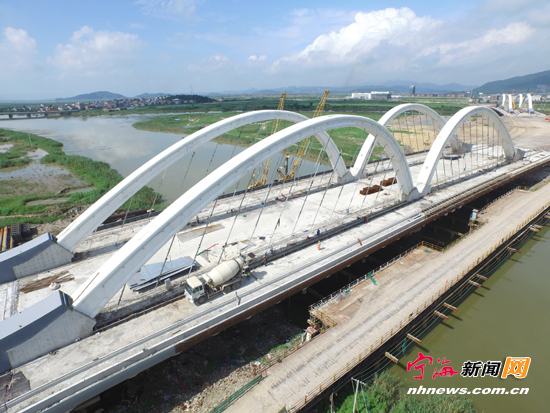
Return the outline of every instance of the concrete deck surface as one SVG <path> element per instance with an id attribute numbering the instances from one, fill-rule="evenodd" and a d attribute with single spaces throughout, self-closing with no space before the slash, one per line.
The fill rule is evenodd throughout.
<path id="1" fill-rule="evenodd" d="M 267 371 L 267 377 L 225 411 L 232 413 L 278 412 L 283 406 L 289 407 L 304 399 L 305 394 L 311 392 L 349 362 L 367 354 L 371 346 L 380 343 L 380 338 L 426 302 L 431 302 L 432 297 L 450 281 L 458 276 L 493 246 L 543 205 L 550 202 L 550 184 L 534 192 L 517 192 L 496 202 L 482 216 L 489 222 L 444 253 L 427 254 L 414 265 L 407 267 L 398 261 L 375 276 L 377 286 L 366 280 L 357 293 L 346 300 L 344 309 L 337 303 L 325 310 L 334 314 L 343 313 L 345 322 L 339 322 L 339 316 L 335 320 L 338 324 Z M 424 253 L 422 249 L 416 252 L 420 255 Z"/>

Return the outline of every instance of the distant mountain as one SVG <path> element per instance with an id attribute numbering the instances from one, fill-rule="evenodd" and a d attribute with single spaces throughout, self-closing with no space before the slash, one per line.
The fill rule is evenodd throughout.
<path id="1" fill-rule="evenodd" d="M 407 93 L 410 86 L 416 83 L 416 93 L 424 94 L 431 93 L 447 93 L 469 91 L 473 87 L 454 83 L 443 85 L 439 85 L 431 83 L 419 83 L 412 81 L 393 81 L 387 84 L 338 87 L 302 86 L 298 87 L 294 86 L 284 87 L 269 89 L 250 89 L 238 91 L 227 91 L 220 93 L 208 93 L 207 95 L 229 95 L 233 94 L 240 95 L 279 95 L 286 91 L 288 95 L 305 94 L 323 94 L 325 90 L 329 90 L 334 94 L 347 94 L 355 92 L 388 91 L 398 94 L 403 94 Z"/>
<path id="2" fill-rule="evenodd" d="M 143 93 L 134 97 L 139 98 L 153 98 L 161 96 L 166 96 L 169 94 L 163 93 Z"/>
<path id="3" fill-rule="evenodd" d="M 546 71 L 522 76 L 513 77 L 508 79 L 490 82 L 487 83 L 474 90 L 477 92 L 481 92 L 491 94 L 496 94 L 505 92 L 516 93 L 521 93 L 529 91 L 534 92 L 537 90 L 544 93 L 550 92 L 550 70 Z"/>
<path id="4" fill-rule="evenodd" d="M 91 93 L 78 95 L 73 97 L 63 98 L 59 98 L 59 100 L 74 101 L 87 101 L 106 100 L 110 100 L 122 98 L 126 98 L 123 95 L 109 92 L 107 91 L 99 91 Z"/>

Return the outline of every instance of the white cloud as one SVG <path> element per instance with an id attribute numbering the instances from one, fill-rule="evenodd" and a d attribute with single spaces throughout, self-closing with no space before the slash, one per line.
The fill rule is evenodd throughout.
<path id="1" fill-rule="evenodd" d="M 275 62 L 274 68 L 285 63 L 299 62 L 326 63 L 339 65 L 352 63 L 365 57 L 374 49 L 383 43 L 400 46 L 414 43 L 416 34 L 439 27 L 443 21 L 433 19 L 429 16 L 419 17 L 409 8 L 404 7 L 400 9 L 391 8 L 367 13 L 360 12 L 355 15 L 355 22 L 336 31 L 318 37 L 302 51 L 292 56 L 283 58 Z"/>
<path id="2" fill-rule="evenodd" d="M 222 69 L 225 69 L 230 58 L 220 53 L 216 53 L 218 54 L 213 55 L 206 59 L 204 59 L 197 64 L 191 64 L 186 68 L 190 71 L 205 72 L 211 72 Z"/>
<path id="3" fill-rule="evenodd" d="M 362 12 L 356 13 L 352 22 L 319 36 L 298 52 L 281 58 L 265 69 L 267 73 L 281 77 L 300 74 L 303 83 L 314 78 L 315 84 L 326 83 L 350 85 L 371 82 L 390 81 L 394 79 L 418 79 L 422 81 L 449 82 L 451 78 L 456 81 L 482 84 L 487 77 L 491 78 L 503 71 L 521 74 L 526 70 L 525 61 L 533 62 L 539 71 L 543 64 L 543 57 L 526 58 L 543 45 L 550 36 L 550 30 L 527 23 L 529 19 L 515 16 L 506 20 L 489 21 L 481 15 L 477 20 L 472 18 L 456 21 L 435 19 L 428 15 L 420 16 L 406 6 L 400 9 L 390 8 L 366 13 Z M 517 57 L 510 61 L 511 56 Z"/>
<path id="4" fill-rule="evenodd" d="M 137 57 L 143 46 L 143 42 L 139 40 L 138 35 L 130 34 L 121 32 L 105 31 L 94 31 L 92 27 L 84 26 L 73 33 L 68 44 L 58 44 L 55 49 L 54 56 L 47 61 L 63 71 L 82 70 L 90 74 L 110 70 L 118 70 L 132 63 Z"/>
<path id="5" fill-rule="evenodd" d="M 0 43 L 0 73 L 8 72 L 15 70 L 24 69 L 32 64 L 33 55 L 37 53 L 37 45 L 35 39 L 31 38 L 25 30 L 21 29 L 16 29 L 11 27 L 7 27 L 2 30 L 3 37 Z"/>
<path id="6" fill-rule="evenodd" d="M 218 54 L 213 55 L 208 58 L 209 61 L 218 62 L 224 62 L 229 60 L 227 56 L 223 55 L 218 53 Z"/>
<path id="7" fill-rule="evenodd" d="M 488 0 L 483 4 L 482 9 L 487 12 L 493 14 L 499 13 L 502 14 L 515 15 L 525 10 L 535 7 L 542 6 L 548 3 L 548 0 L 523 0 L 519 1 L 515 0 Z"/>
<path id="8" fill-rule="evenodd" d="M 264 61 L 268 58 L 267 57 L 266 55 L 260 55 L 259 57 L 255 55 L 251 55 L 247 60 L 250 61 Z"/>
<path id="9" fill-rule="evenodd" d="M 493 29 L 476 38 L 456 43 L 445 43 L 432 47 L 428 48 L 421 54 L 425 56 L 435 52 L 439 52 L 441 56 L 440 64 L 445 64 L 471 56 L 476 56 L 487 50 L 499 45 L 515 45 L 523 43 L 531 37 L 535 31 L 530 25 L 524 22 L 514 22 L 501 29 Z"/>
<path id="10" fill-rule="evenodd" d="M 145 14 L 147 14 L 170 18 L 180 15 L 178 16 L 190 17 L 195 12 L 197 4 L 197 0 L 137 0 L 136 4 L 140 5 Z"/>

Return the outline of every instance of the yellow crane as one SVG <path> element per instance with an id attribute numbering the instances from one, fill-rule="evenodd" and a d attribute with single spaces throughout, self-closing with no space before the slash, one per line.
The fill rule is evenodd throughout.
<path id="1" fill-rule="evenodd" d="M 249 186 L 249 189 L 255 187 L 262 186 L 266 184 L 269 173 L 269 170 L 271 162 L 271 158 L 267 159 L 262 166 L 262 174 L 260 180 L 255 181 L 253 185 Z M 277 132 L 280 123 L 280 119 L 276 119 L 273 124 L 270 136 Z M 284 92 L 281 97 L 277 110 L 284 110 L 284 103 L 286 95 L 286 92 Z M 253 177 L 254 179 L 254 174 Z"/>
<path id="2" fill-rule="evenodd" d="M 302 141 L 300 145 L 294 161 L 292 168 L 290 172 L 288 172 L 288 162 L 289 156 L 287 153 L 286 156 L 284 169 L 283 173 L 283 167 L 279 167 L 277 171 L 281 178 L 280 177 L 279 181 L 294 179 L 296 173 L 301 163 L 303 157 L 308 146 L 309 141 L 311 138 L 311 136 Z M 314 113 L 313 118 L 320 116 L 324 111 L 327 98 L 330 92 L 328 89 L 324 94 L 319 103 Z"/>

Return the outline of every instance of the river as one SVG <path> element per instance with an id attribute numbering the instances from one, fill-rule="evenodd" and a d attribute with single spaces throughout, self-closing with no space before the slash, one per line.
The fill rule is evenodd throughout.
<path id="1" fill-rule="evenodd" d="M 137 130 L 131 125 L 152 115 L 124 115 L 122 116 L 105 116 L 38 119 L 21 119 L 0 122 L 0 128 L 32 133 L 50 138 L 63 143 L 65 154 L 76 154 L 107 163 L 125 177 L 156 155 L 180 140 L 183 135 Z M 179 160 L 152 180 L 148 185 L 161 194 L 164 200 L 171 202 L 209 173 L 246 148 L 229 144 L 218 144 L 214 142 L 208 142 L 200 147 L 196 152 L 185 181 L 183 179 L 192 157 L 191 153 Z M 315 173 L 316 163 L 304 160 L 299 170 L 301 175 Z M 240 180 L 239 189 L 245 189 L 249 182 L 250 175 Z M 327 170 L 327 166 L 321 165 L 319 171 Z M 227 191 L 232 193 L 234 186 Z M 276 170 L 272 167 L 272 173 Z"/>
<path id="2" fill-rule="evenodd" d="M 422 340 L 422 344 L 400 359 L 400 365 L 393 367 L 390 371 L 400 376 L 405 385 L 405 389 L 421 386 L 425 387 L 466 388 L 471 391 L 475 388 L 505 388 L 508 392 L 513 388 L 529 388 L 528 395 L 466 395 L 472 398 L 479 412 L 539 412 L 550 411 L 550 396 L 546 375 L 550 365 L 548 346 L 550 341 L 550 330 L 548 326 L 550 279 L 550 245 L 547 235 L 550 228 L 545 228 L 521 249 L 521 254 L 516 254 L 497 271 L 478 289 L 459 305 L 458 311 L 451 314 L 448 320 L 442 322 Z M 460 374 L 432 379 L 435 365 L 439 372 L 442 366 L 436 360 L 445 358 L 456 371 L 461 371 L 463 363 L 469 360 L 473 362 L 504 361 L 508 357 L 530 357 L 531 361 L 527 376 L 521 380 L 509 375 L 506 379 L 490 377 L 464 378 Z M 420 352 L 433 358 L 434 366 L 426 365 L 424 379 L 416 381 L 419 371 L 412 369 L 409 373 L 402 367 L 416 360 Z"/>

